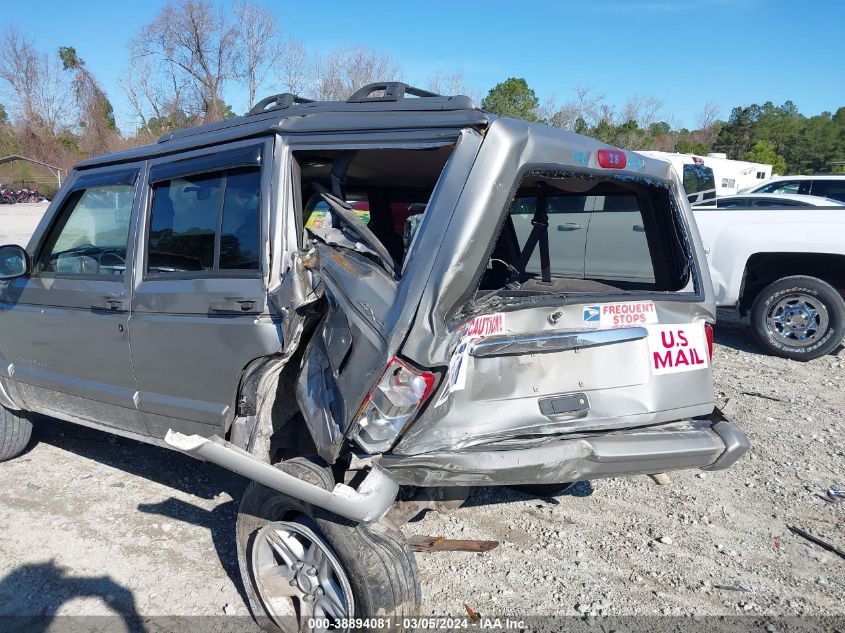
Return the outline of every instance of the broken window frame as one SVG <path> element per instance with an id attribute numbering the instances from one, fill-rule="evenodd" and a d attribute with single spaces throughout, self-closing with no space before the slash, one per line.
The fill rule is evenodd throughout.
<path id="1" fill-rule="evenodd" d="M 292 213 L 288 216 L 295 220 L 296 245 L 300 250 L 306 246 L 304 238 L 304 206 L 308 201 L 302 197 L 303 178 L 300 165 L 295 154 L 320 151 L 369 150 L 416 150 L 437 149 L 452 145 L 453 149 L 443 167 L 429 196 L 429 201 L 433 198 L 448 171 L 465 128 L 447 128 L 440 130 L 412 130 L 400 133 L 386 132 L 352 134 L 346 133 L 341 136 L 336 134 L 280 135 L 284 144 L 286 153 L 291 166 L 289 170 L 291 193 L 287 198 L 292 207 Z M 415 251 L 414 246 L 425 224 L 424 219 L 417 230 L 404 259 L 397 268 L 396 281 L 400 280 L 404 275 Z"/>
<path id="2" fill-rule="evenodd" d="M 678 189 L 672 182 L 646 176 L 635 176 L 628 174 L 616 174 L 594 169 L 578 169 L 570 165 L 560 164 L 526 163 L 517 173 L 505 204 L 500 210 L 494 239 L 488 246 L 482 262 L 457 309 L 448 320 L 453 326 L 473 316 L 493 310 L 506 311 L 521 309 L 527 306 L 548 307 L 593 302 L 619 301 L 621 297 L 626 301 L 645 300 L 660 301 L 699 302 L 704 299 L 702 275 L 693 245 L 690 227 L 678 199 Z M 526 178 L 533 175 L 543 176 L 550 180 L 577 177 L 599 180 L 638 182 L 643 185 L 667 190 L 674 227 L 686 260 L 688 276 L 685 286 L 676 291 L 642 290 L 620 290 L 610 293 L 526 292 L 526 296 L 514 297 L 504 297 L 499 294 L 503 289 L 482 291 L 480 285 L 487 266 L 510 213 L 511 206 Z"/>

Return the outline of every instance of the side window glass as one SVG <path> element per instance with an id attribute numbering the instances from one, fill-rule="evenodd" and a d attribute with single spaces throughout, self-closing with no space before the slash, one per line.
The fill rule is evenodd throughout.
<path id="1" fill-rule="evenodd" d="M 148 240 L 147 273 L 152 274 L 186 273 L 221 270 L 258 270 L 260 257 L 260 171 L 257 167 L 185 176 L 157 183 L 153 186 L 153 199 Z"/>
<path id="2" fill-rule="evenodd" d="M 122 279 L 125 271 L 129 229 L 135 186 L 122 184 L 91 187 L 73 192 L 65 202 L 58 221 L 53 227 L 44 244 L 34 268 L 34 272 L 60 275 L 84 275 L 116 277 Z"/>

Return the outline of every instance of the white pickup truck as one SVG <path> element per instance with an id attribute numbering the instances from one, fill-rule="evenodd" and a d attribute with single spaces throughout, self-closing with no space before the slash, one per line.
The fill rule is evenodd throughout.
<path id="1" fill-rule="evenodd" d="M 834 351 L 842 343 L 845 327 L 845 208 L 769 209 L 725 209 L 692 207 L 709 263 L 717 306 L 731 309 L 736 316 L 749 320 L 755 339 L 769 353 L 791 359 L 803 361 L 814 359 Z"/>

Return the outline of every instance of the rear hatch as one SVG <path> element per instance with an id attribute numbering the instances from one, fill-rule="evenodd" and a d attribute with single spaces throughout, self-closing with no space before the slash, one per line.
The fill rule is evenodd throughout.
<path id="1" fill-rule="evenodd" d="M 526 172 L 514 188 L 479 275 L 474 276 L 470 293 L 451 318 L 445 350 L 448 364 L 439 387 L 415 422 L 408 427 L 393 452 L 413 455 L 430 451 L 540 443 L 565 434 L 591 433 L 657 424 L 707 414 L 713 410 L 713 385 L 710 361 L 712 310 L 703 297 L 705 285 L 696 251 L 697 238 L 678 182 L 667 172 L 663 178 L 594 169 L 539 169 Z M 623 164 L 643 159 L 618 152 Z"/>

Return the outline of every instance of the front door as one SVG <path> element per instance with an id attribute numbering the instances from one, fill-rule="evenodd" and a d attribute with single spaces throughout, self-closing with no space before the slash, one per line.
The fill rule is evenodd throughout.
<path id="1" fill-rule="evenodd" d="M 169 428 L 206 436 L 222 432 L 235 416 L 235 401 L 242 372 L 253 359 L 280 351 L 282 345 L 278 315 L 271 315 L 267 302 L 268 222 L 271 193 L 272 143 L 251 141 L 154 162 L 150 169 L 145 218 L 142 225 L 130 333 L 133 363 L 139 387 L 138 405 L 152 436 L 163 437 Z"/>
<path id="2" fill-rule="evenodd" d="M 136 432 L 147 432 L 134 404 L 136 389 L 130 358 L 128 331 L 129 311 L 128 289 L 130 273 L 125 263 L 132 261 L 130 236 L 139 168 L 84 173 L 71 183 L 58 202 L 59 210 L 42 236 L 33 240 L 33 274 L 0 286 L 1 348 L 13 381 L 29 409 L 67 419 L 94 422 Z"/>

